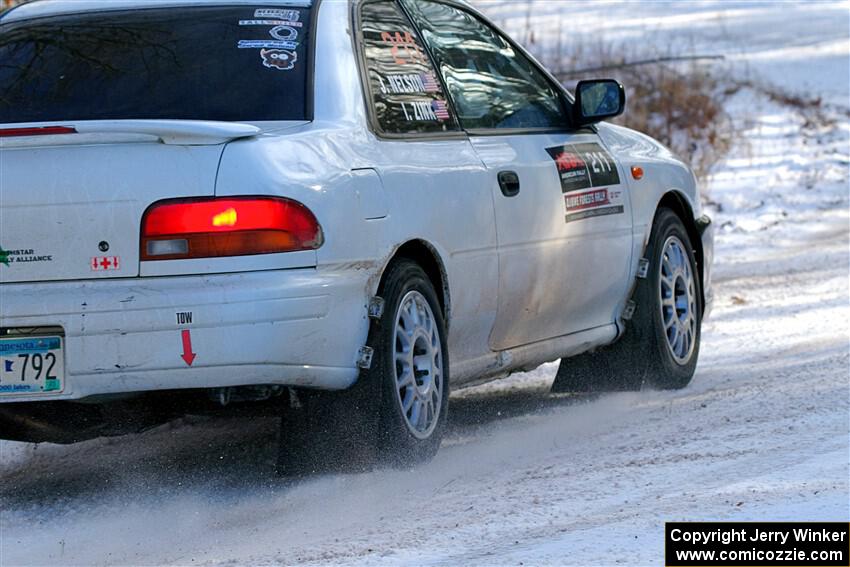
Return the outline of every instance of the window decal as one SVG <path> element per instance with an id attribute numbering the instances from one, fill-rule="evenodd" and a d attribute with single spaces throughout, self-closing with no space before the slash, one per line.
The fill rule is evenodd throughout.
<path id="1" fill-rule="evenodd" d="M 298 59 L 296 51 L 299 46 L 298 37 L 304 22 L 300 21 L 300 14 L 297 10 L 287 9 L 256 9 L 253 16 L 258 19 L 239 20 L 239 26 L 267 26 L 270 39 L 240 40 L 236 46 L 240 49 L 260 49 L 260 58 L 264 67 L 271 69 L 288 71 L 293 69 Z"/>
<path id="2" fill-rule="evenodd" d="M 195 3 L 170 7 L 67 13 L 3 23 L 0 45 L 0 123 L 58 122 L 71 118 L 81 120 L 165 119 L 231 121 L 302 120 L 311 118 L 310 86 L 311 8 L 288 6 L 288 0 L 278 0 L 283 6 L 230 5 Z"/>
<path id="3" fill-rule="evenodd" d="M 293 51 L 281 49 L 261 49 L 260 54 L 265 67 L 281 70 L 289 70 L 293 69 L 297 60 L 297 53 Z"/>
<path id="4" fill-rule="evenodd" d="M 496 30 L 472 14 L 459 7 L 427 0 L 404 0 L 404 4 L 421 34 L 426 47 L 442 76 L 460 125 L 467 130 L 535 128 L 565 129 L 569 126 L 565 109 L 559 93 L 539 69 Z"/>
<path id="5" fill-rule="evenodd" d="M 392 134 L 419 133 L 437 133 L 457 130 L 457 126 L 436 73 L 417 34 L 395 3 L 381 0 L 365 3 L 361 9 L 361 33 L 362 47 L 367 69 L 367 78 L 375 116 L 380 130 Z"/>

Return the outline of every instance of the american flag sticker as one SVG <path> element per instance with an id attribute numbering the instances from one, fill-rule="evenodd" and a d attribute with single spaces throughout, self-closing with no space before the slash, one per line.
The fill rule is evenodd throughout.
<path id="1" fill-rule="evenodd" d="M 447 106 L 446 101 L 442 100 L 435 100 L 431 102 L 432 109 L 438 120 L 443 121 L 450 119 L 450 115 Z"/>
<path id="2" fill-rule="evenodd" d="M 426 93 L 434 93 L 440 91 L 440 87 L 434 75 L 431 71 L 426 73 L 421 73 L 420 78 L 423 84 Z"/>

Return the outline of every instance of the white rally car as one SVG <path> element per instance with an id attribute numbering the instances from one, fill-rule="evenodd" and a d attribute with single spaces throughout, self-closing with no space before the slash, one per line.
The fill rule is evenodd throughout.
<path id="1" fill-rule="evenodd" d="M 416 462 L 435 454 L 445 426 L 450 388 L 562 360 L 554 391 L 684 387 L 695 373 L 702 320 L 710 303 L 711 230 L 691 170 L 660 144 L 636 131 L 599 122 L 624 111 L 624 87 L 611 80 L 583 81 L 571 95 L 522 48 L 467 5 L 451 0 L 37 0 L 3 14 L 0 29 L 0 439 L 66 442 L 139 430 L 185 413 L 253 407 L 282 413 L 281 467 L 293 473 L 309 463 Z"/>

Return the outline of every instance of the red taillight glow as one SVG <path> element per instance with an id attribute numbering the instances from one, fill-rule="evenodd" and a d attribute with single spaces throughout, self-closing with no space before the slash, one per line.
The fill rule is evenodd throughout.
<path id="1" fill-rule="evenodd" d="M 150 206 L 142 220 L 141 260 L 156 260 L 263 254 L 315 249 L 321 246 L 323 239 L 321 228 L 312 212 L 302 204 L 289 199 L 273 197 L 233 197 L 163 201 Z"/>
<path id="2" fill-rule="evenodd" d="M 67 134 L 72 134 L 77 133 L 76 129 L 72 127 L 58 126 L 50 126 L 46 127 L 9 128 L 0 129 L 0 137 L 13 137 L 36 136 L 48 135 Z"/>

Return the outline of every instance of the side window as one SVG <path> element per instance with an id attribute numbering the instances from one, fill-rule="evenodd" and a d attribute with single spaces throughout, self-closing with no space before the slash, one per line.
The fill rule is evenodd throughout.
<path id="1" fill-rule="evenodd" d="M 396 2 L 389 0 L 378 0 L 362 4 L 360 15 L 361 42 L 374 114 L 381 132 L 390 134 L 435 133 L 459 130 L 434 69 L 416 33 Z"/>
<path id="2" fill-rule="evenodd" d="M 542 73 L 495 30 L 470 13 L 452 6 L 429 0 L 404 0 L 443 76 L 463 129 L 540 128 L 567 127 L 568 123 L 560 96 Z"/>

